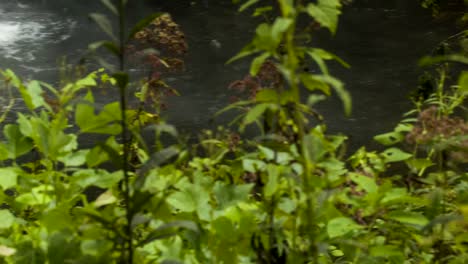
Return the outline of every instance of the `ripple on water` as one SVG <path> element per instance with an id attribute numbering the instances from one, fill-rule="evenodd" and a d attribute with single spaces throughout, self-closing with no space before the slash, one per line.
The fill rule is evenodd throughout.
<path id="1" fill-rule="evenodd" d="M 46 13 L 16 12 L 2 13 L 0 10 L 0 56 L 7 59 L 11 59 L 26 62 L 34 61 L 41 50 L 48 46 L 47 44 L 55 44 L 65 40 L 70 37 L 71 32 L 75 26 L 75 22 L 71 20 L 65 20 L 59 21 L 55 20 L 53 14 Z"/>

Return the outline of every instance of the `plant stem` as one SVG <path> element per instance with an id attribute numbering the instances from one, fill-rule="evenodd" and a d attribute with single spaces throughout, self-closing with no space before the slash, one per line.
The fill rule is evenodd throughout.
<path id="1" fill-rule="evenodd" d="M 131 225 L 132 218 L 132 214 L 130 196 L 130 183 L 128 169 L 128 164 L 129 144 L 127 136 L 127 131 L 128 131 L 126 119 L 126 112 L 127 104 L 126 91 L 125 86 L 120 88 L 120 100 L 122 133 L 121 134 L 123 147 L 122 164 L 122 168 L 124 176 L 124 201 L 126 208 L 126 217 L 127 223 L 125 227 L 127 251 L 126 263 L 131 264 L 133 263 L 133 237 Z M 125 7 L 124 0 L 120 0 L 119 3 L 119 46 L 120 50 L 119 57 L 119 70 L 124 73 L 125 67 L 125 54 L 124 50 L 125 42 Z"/>
<path id="2" fill-rule="evenodd" d="M 302 179 L 304 188 L 304 192 L 306 196 L 306 210 L 305 214 L 306 218 L 306 229 L 309 233 L 309 241 L 311 248 L 310 253 L 312 257 L 313 263 L 317 263 L 317 249 L 315 241 L 315 235 L 313 223 L 313 206 L 314 204 L 313 189 L 310 184 L 311 172 L 312 170 L 307 153 L 306 145 L 304 144 L 305 132 L 304 116 L 295 106 L 293 110 L 293 118 L 298 131 L 298 137 L 297 144 L 299 152 L 303 158 L 302 163 L 304 170 Z M 294 21 L 285 34 L 285 44 L 287 51 L 286 66 L 290 73 L 290 88 L 293 94 L 294 106 L 298 105 L 300 102 L 300 91 L 296 74 L 298 67 L 298 57 L 294 40 L 297 18 L 297 14 L 289 14 L 287 10 L 282 10 L 282 16 L 286 18 L 290 18 Z"/>

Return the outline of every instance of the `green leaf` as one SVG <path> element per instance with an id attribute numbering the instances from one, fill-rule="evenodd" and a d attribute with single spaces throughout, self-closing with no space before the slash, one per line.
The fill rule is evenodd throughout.
<path id="1" fill-rule="evenodd" d="M 116 7 L 111 1 L 112 0 L 101 0 L 101 1 L 110 11 L 116 15 L 120 14 L 119 13 Z"/>
<path id="2" fill-rule="evenodd" d="M 32 110 L 42 106 L 46 107 L 48 110 L 52 110 L 49 106 L 45 101 L 43 97 L 43 91 L 41 87 L 40 82 L 36 81 L 30 81 L 27 85 L 26 89 L 29 96 L 31 100 L 30 101 L 30 110 Z"/>
<path id="3" fill-rule="evenodd" d="M 267 181 L 265 186 L 263 190 L 266 198 L 269 199 L 276 193 L 279 187 L 279 183 L 280 179 L 279 180 L 280 172 L 280 167 L 272 164 L 268 164 L 267 167 Z"/>
<path id="4" fill-rule="evenodd" d="M 278 17 L 273 24 L 271 30 L 272 40 L 278 44 L 282 41 L 282 34 L 287 31 L 292 24 L 293 22 L 293 20 L 289 18 L 286 18 Z"/>
<path id="5" fill-rule="evenodd" d="M 346 68 L 350 68 L 350 65 L 340 58 L 334 54 L 322 49 L 316 48 L 311 48 L 313 49 L 308 49 L 307 54 L 316 62 L 323 74 L 328 75 L 328 69 L 324 61 L 325 60 L 335 60 L 340 63 L 340 64 Z"/>
<path id="6" fill-rule="evenodd" d="M 360 187 L 368 193 L 377 193 L 378 189 L 378 187 L 376 183 L 374 178 L 371 178 L 360 174 L 354 173 L 349 173 L 350 179 L 354 182 Z"/>
<path id="7" fill-rule="evenodd" d="M 435 165 L 430 158 L 412 158 L 407 160 L 406 159 L 406 164 L 412 169 L 418 171 L 419 171 L 419 176 L 422 176 L 422 173 L 428 168 L 434 165 Z"/>
<path id="8" fill-rule="evenodd" d="M 58 160 L 63 163 L 67 167 L 77 167 L 85 164 L 86 162 L 86 157 L 90 151 L 91 150 L 86 150 L 82 149 L 84 150 L 80 150 L 73 152 L 71 152 L 64 156 L 59 157 Z"/>
<path id="9" fill-rule="evenodd" d="M 0 211 L 0 220 L 1 218 L 0 225 L 0 229 L 7 229 L 11 227 L 14 223 L 15 221 L 15 217 L 9 210 L 3 209 L 1 210 Z"/>
<path id="10" fill-rule="evenodd" d="M 246 1 L 244 4 L 243 3 L 240 7 L 238 11 L 241 12 L 245 10 L 251 6 L 257 3 L 258 2 L 260 1 L 258 0 L 250 0 Z"/>
<path id="11" fill-rule="evenodd" d="M 62 204 L 57 207 L 44 211 L 41 217 L 40 221 L 43 226 L 47 229 L 49 233 L 53 233 L 53 231 L 65 229 L 72 227 L 74 223 L 74 221 L 70 213 L 71 207 L 66 204 Z"/>
<path id="12" fill-rule="evenodd" d="M 406 160 L 412 157 L 412 154 L 407 153 L 397 148 L 390 148 L 381 153 L 385 160 L 385 162 L 397 162 Z"/>
<path id="13" fill-rule="evenodd" d="M 187 221 L 179 220 L 180 221 L 175 221 L 164 224 L 159 227 L 153 231 L 150 232 L 145 239 L 141 242 L 140 242 L 138 246 L 141 246 L 160 239 L 165 238 L 176 235 L 179 233 L 178 229 L 183 229 L 192 231 L 196 233 L 200 232 L 199 231 L 197 224 L 191 221 Z"/>
<path id="14" fill-rule="evenodd" d="M 72 177 L 72 181 L 79 186 L 84 189 L 90 186 L 96 186 L 105 189 L 113 187 L 124 177 L 122 171 L 117 171 L 110 173 L 104 170 L 83 169 L 73 173 Z"/>
<path id="15" fill-rule="evenodd" d="M 94 256 L 99 256 L 103 254 L 104 252 L 108 252 L 112 250 L 113 244 L 111 241 L 102 239 L 98 239 L 100 240 L 83 240 L 80 247 L 83 254 Z"/>
<path id="16" fill-rule="evenodd" d="M 338 96 L 341 100 L 343 104 L 345 114 L 349 116 L 351 113 L 352 103 L 351 96 L 348 91 L 344 88 L 344 84 L 339 80 L 331 76 L 327 75 L 315 75 L 313 74 L 310 76 L 319 81 L 321 81 L 330 85 L 334 89 Z"/>
<path id="17" fill-rule="evenodd" d="M 174 207 L 176 209 L 182 212 L 197 212 L 198 217 L 203 220 L 209 220 L 209 208 L 208 206 L 210 199 L 208 191 L 198 184 L 187 183 L 179 192 L 175 192 L 166 199 L 167 203 Z"/>
<path id="18" fill-rule="evenodd" d="M 325 95 L 329 96 L 330 94 L 330 86 L 326 83 L 321 80 L 314 78 L 313 75 L 307 74 L 300 74 L 299 78 L 306 88 L 310 91 L 314 91 L 318 90 L 322 91 Z"/>
<path id="19" fill-rule="evenodd" d="M 147 17 L 146 17 L 142 19 L 130 30 L 130 35 L 129 33 L 128 39 L 132 39 L 135 35 L 137 33 L 146 27 L 157 18 L 164 14 L 164 13 L 159 12 L 148 15 Z"/>
<path id="20" fill-rule="evenodd" d="M 420 228 L 422 228 L 429 223 L 429 221 L 426 217 L 419 213 L 414 212 L 398 211 L 394 211 L 396 212 L 391 212 L 388 214 L 388 218 L 399 222 Z"/>
<path id="21" fill-rule="evenodd" d="M 351 232 L 362 228 L 361 226 L 355 223 L 352 219 L 345 217 L 338 217 L 331 220 L 327 223 L 327 232 L 329 237 L 332 238 L 343 236 Z"/>
<path id="22" fill-rule="evenodd" d="M 256 76 L 261 67 L 265 61 L 270 55 L 268 52 L 265 52 L 255 58 L 252 62 L 250 69 L 250 75 L 252 76 Z"/>
<path id="23" fill-rule="evenodd" d="M 468 64 L 468 58 L 465 56 L 456 54 L 452 54 L 450 55 L 431 57 L 427 57 L 429 56 L 424 57 L 419 61 L 419 65 L 422 66 L 426 66 L 443 62 L 455 62 L 464 64 Z"/>
<path id="24" fill-rule="evenodd" d="M 17 185 L 17 181 L 18 173 L 16 168 L 11 167 L 9 168 L 0 168 L 0 185 L 4 191 L 5 190 L 8 189 Z"/>
<path id="25" fill-rule="evenodd" d="M 468 93 L 468 72 L 466 71 L 465 71 L 461 73 L 458 81 L 459 89 L 462 93 Z"/>
<path id="26" fill-rule="evenodd" d="M 114 42 L 110 41 L 97 41 L 99 42 L 95 42 L 88 45 L 89 50 L 93 51 L 94 52 L 100 48 L 103 47 L 112 53 L 117 56 L 120 56 L 120 49 Z"/>
<path id="27" fill-rule="evenodd" d="M 373 139 L 381 144 L 386 146 L 393 145 L 397 143 L 402 141 L 404 139 L 404 135 L 402 133 L 396 132 L 388 132 L 390 133 L 386 133 L 374 136 L 374 138 Z"/>
<path id="28" fill-rule="evenodd" d="M 242 160 L 242 165 L 244 170 L 248 172 L 255 173 L 255 172 L 264 170 L 266 165 L 263 161 L 245 158 L 243 159 Z"/>
<path id="29" fill-rule="evenodd" d="M 105 205 L 116 203 L 118 201 L 117 197 L 114 196 L 111 190 L 109 190 L 98 196 L 98 198 L 94 201 L 94 205 L 96 208 L 101 207 Z"/>
<path id="30" fill-rule="evenodd" d="M 402 250 L 396 246 L 394 245 L 381 245 L 377 246 L 374 246 L 370 248 L 370 253 L 372 256 L 379 257 L 383 257 L 387 258 L 391 256 L 401 256 L 402 254 Z"/>
<path id="31" fill-rule="evenodd" d="M 222 209 L 224 209 L 230 206 L 235 205 L 240 202 L 247 200 L 253 187 L 253 184 L 249 184 L 233 185 L 225 183 L 216 182 L 213 188 L 213 192 L 219 207 Z"/>
<path id="32" fill-rule="evenodd" d="M 117 39 L 113 32 L 112 25 L 108 18 L 105 15 L 97 13 L 91 13 L 89 16 L 101 29 L 103 31 L 110 37 L 112 38 L 112 40 L 116 41 Z"/>
<path id="33" fill-rule="evenodd" d="M 250 124 L 260 119 L 265 111 L 269 108 L 271 104 L 267 103 L 261 103 L 256 105 L 248 111 L 244 118 L 240 128 L 241 128 L 242 131 L 245 127 L 245 126 Z"/>
<path id="34" fill-rule="evenodd" d="M 13 159 L 29 152 L 33 147 L 33 145 L 30 138 L 28 138 L 22 135 L 18 126 L 19 125 L 9 124 L 4 127 L 4 134 L 6 138 L 8 143 L 6 145 L 8 149 L 9 153 L 9 158 Z"/>
<path id="35" fill-rule="evenodd" d="M 318 0 L 318 3 L 316 4 L 311 3 L 307 5 L 307 13 L 323 26 L 329 29 L 332 34 L 335 34 L 338 24 L 338 17 L 341 13 L 340 6 L 341 8 L 341 4 L 339 0 Z"/>
<path id="36" fill-rule="evenodd" d="M 235 61 L 258 52 L 258 51 L 253 44 L 249 44 L 243 48 L 240 52 L 233 57 L 229 59 L 226 63 L 227 64 L 229 64 Z"/>

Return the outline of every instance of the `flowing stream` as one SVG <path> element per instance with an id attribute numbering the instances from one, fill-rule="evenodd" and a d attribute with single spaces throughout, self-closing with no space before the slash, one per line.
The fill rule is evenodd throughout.
<path id="1" fill-rule="evenodd" d="M 416 0 L 395 0 L 377 1 L 355 0 L 353 4 L 345 8 L 335 37 L 324 31 L 315 36 L 314 45 L 328 50 L 336 54 L 352 65 L 351 69 L 343 69 L 337 64 L 331 64 L 331 73 L 343 81 L 353 97 L 353 115 L 348 118 L 344 117 L 340 102 L 335 97 L 319 106 L 319 111 L 324 113 L 331 132 L 342 132 L 350 136 L 352 145 L 356 146 L 369 143 L 373 135 L 389 131 L 411 106 L 406 96 L 417 84 L 418 75 L 423 71 L 416 65 L 419 58 L 430 53 L 438 43 L 458 31 L 451 20 L 434 20 L 429 11 L 421 9 Z M 248 71 L 249 65 L 247 61 L 237 62 L 231 65 L 225 65 L 226 61 L 244 46 L 251 38 L 258 21 L 248 15 L 234 12 L 237 8 L 228 0 L 178 1 L 164 0 L 142 1 L 132 0 L 129 7 L 130 20 L 134 22 L 147 14 L 158 11 L 169 12 L 186 34 L 190 50 L 186 58 L 186 71 L 169 79 L 169 83 L 178 89 L 182 96 L 170 99 L 169 107 L 165 114 L 170 122 L 183 131 L 190 132 L 215 126 L 209 122 L 214 113 L 229 103 L 229 98 L 233 93 L 227 89 L 230 82 L 242 78 Z M 105 37 L 87 17 L 89 13 L 106 11 L 97 0 L 0 0 L 0 68 L 11 68 L 21 76 L 56 83 L 58 76 L 57 59 L 65 55 L 76 62 L 85 51 L 88 44 Z M 227 120 L 218 120 L 222 123 Z"/>

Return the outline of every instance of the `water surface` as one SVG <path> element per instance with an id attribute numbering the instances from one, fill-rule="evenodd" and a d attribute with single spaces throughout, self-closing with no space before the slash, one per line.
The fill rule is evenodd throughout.
<path id="1" fill-rule="evenodd" d="M 422 71 L 417 65 L 418 58 L 427 54 L 441 41 L 457 31 L 450 21 L 438 21 L 433 19 L 428 11 L 421 9 L 415 0 L 372 1 L 354 1 L 353 5 L 346 7 L 340 21 L 337 34 L 333 37 L 325 31 L 315 36 L 314 45 L 330 50 L 352 65 L 352 69 L 344 69 L 336 64 L 331 64 L 331 73 L 343 80 L 353 97 L 353 116 L 344 118 L 340 102 L 335 97 L 318 108 L 326 117 L 331 132 L 341 131 L 351 136 L 351 141 L 354 146 L 370 142 L 373 135 L 384 132 L 392 128 L 406 110 L 411 106 L 407 98 L 408 92 L 416 86 L 418 76 Z M 237 14 L 230 0 L 204 1 L 129 1 L 130 20 L 134 22 L 139 18 L 156 11 L 170 12 L 186 34 L 190 50 L 186 57 L 186 70 L 168 81 L 180 91 L 181 96 L 170 100 L 166 117 L 180 129 L 189 133 L 213 126 L 209 121 L 213 114 L 228 103 L 231 93 L 227 88 L 231 81 L 243 78 L 248 71 L 248 60 L 225 66 L 225 62 L 246 44 L 252 36 L 257 21 L 246 14 Z M 88 18 L 87 13 L 106 10 L 96 0 L 59 0 L 23 1 L 3 0 L 0 4 L 0 68 L 11 68 L 23 76 L 47 81 L 53 83 L 57 81 L 57 58 L 68 55 L 72 61 L 77 61 L 85 51 L 88 44 L 105 37 Z"/>

